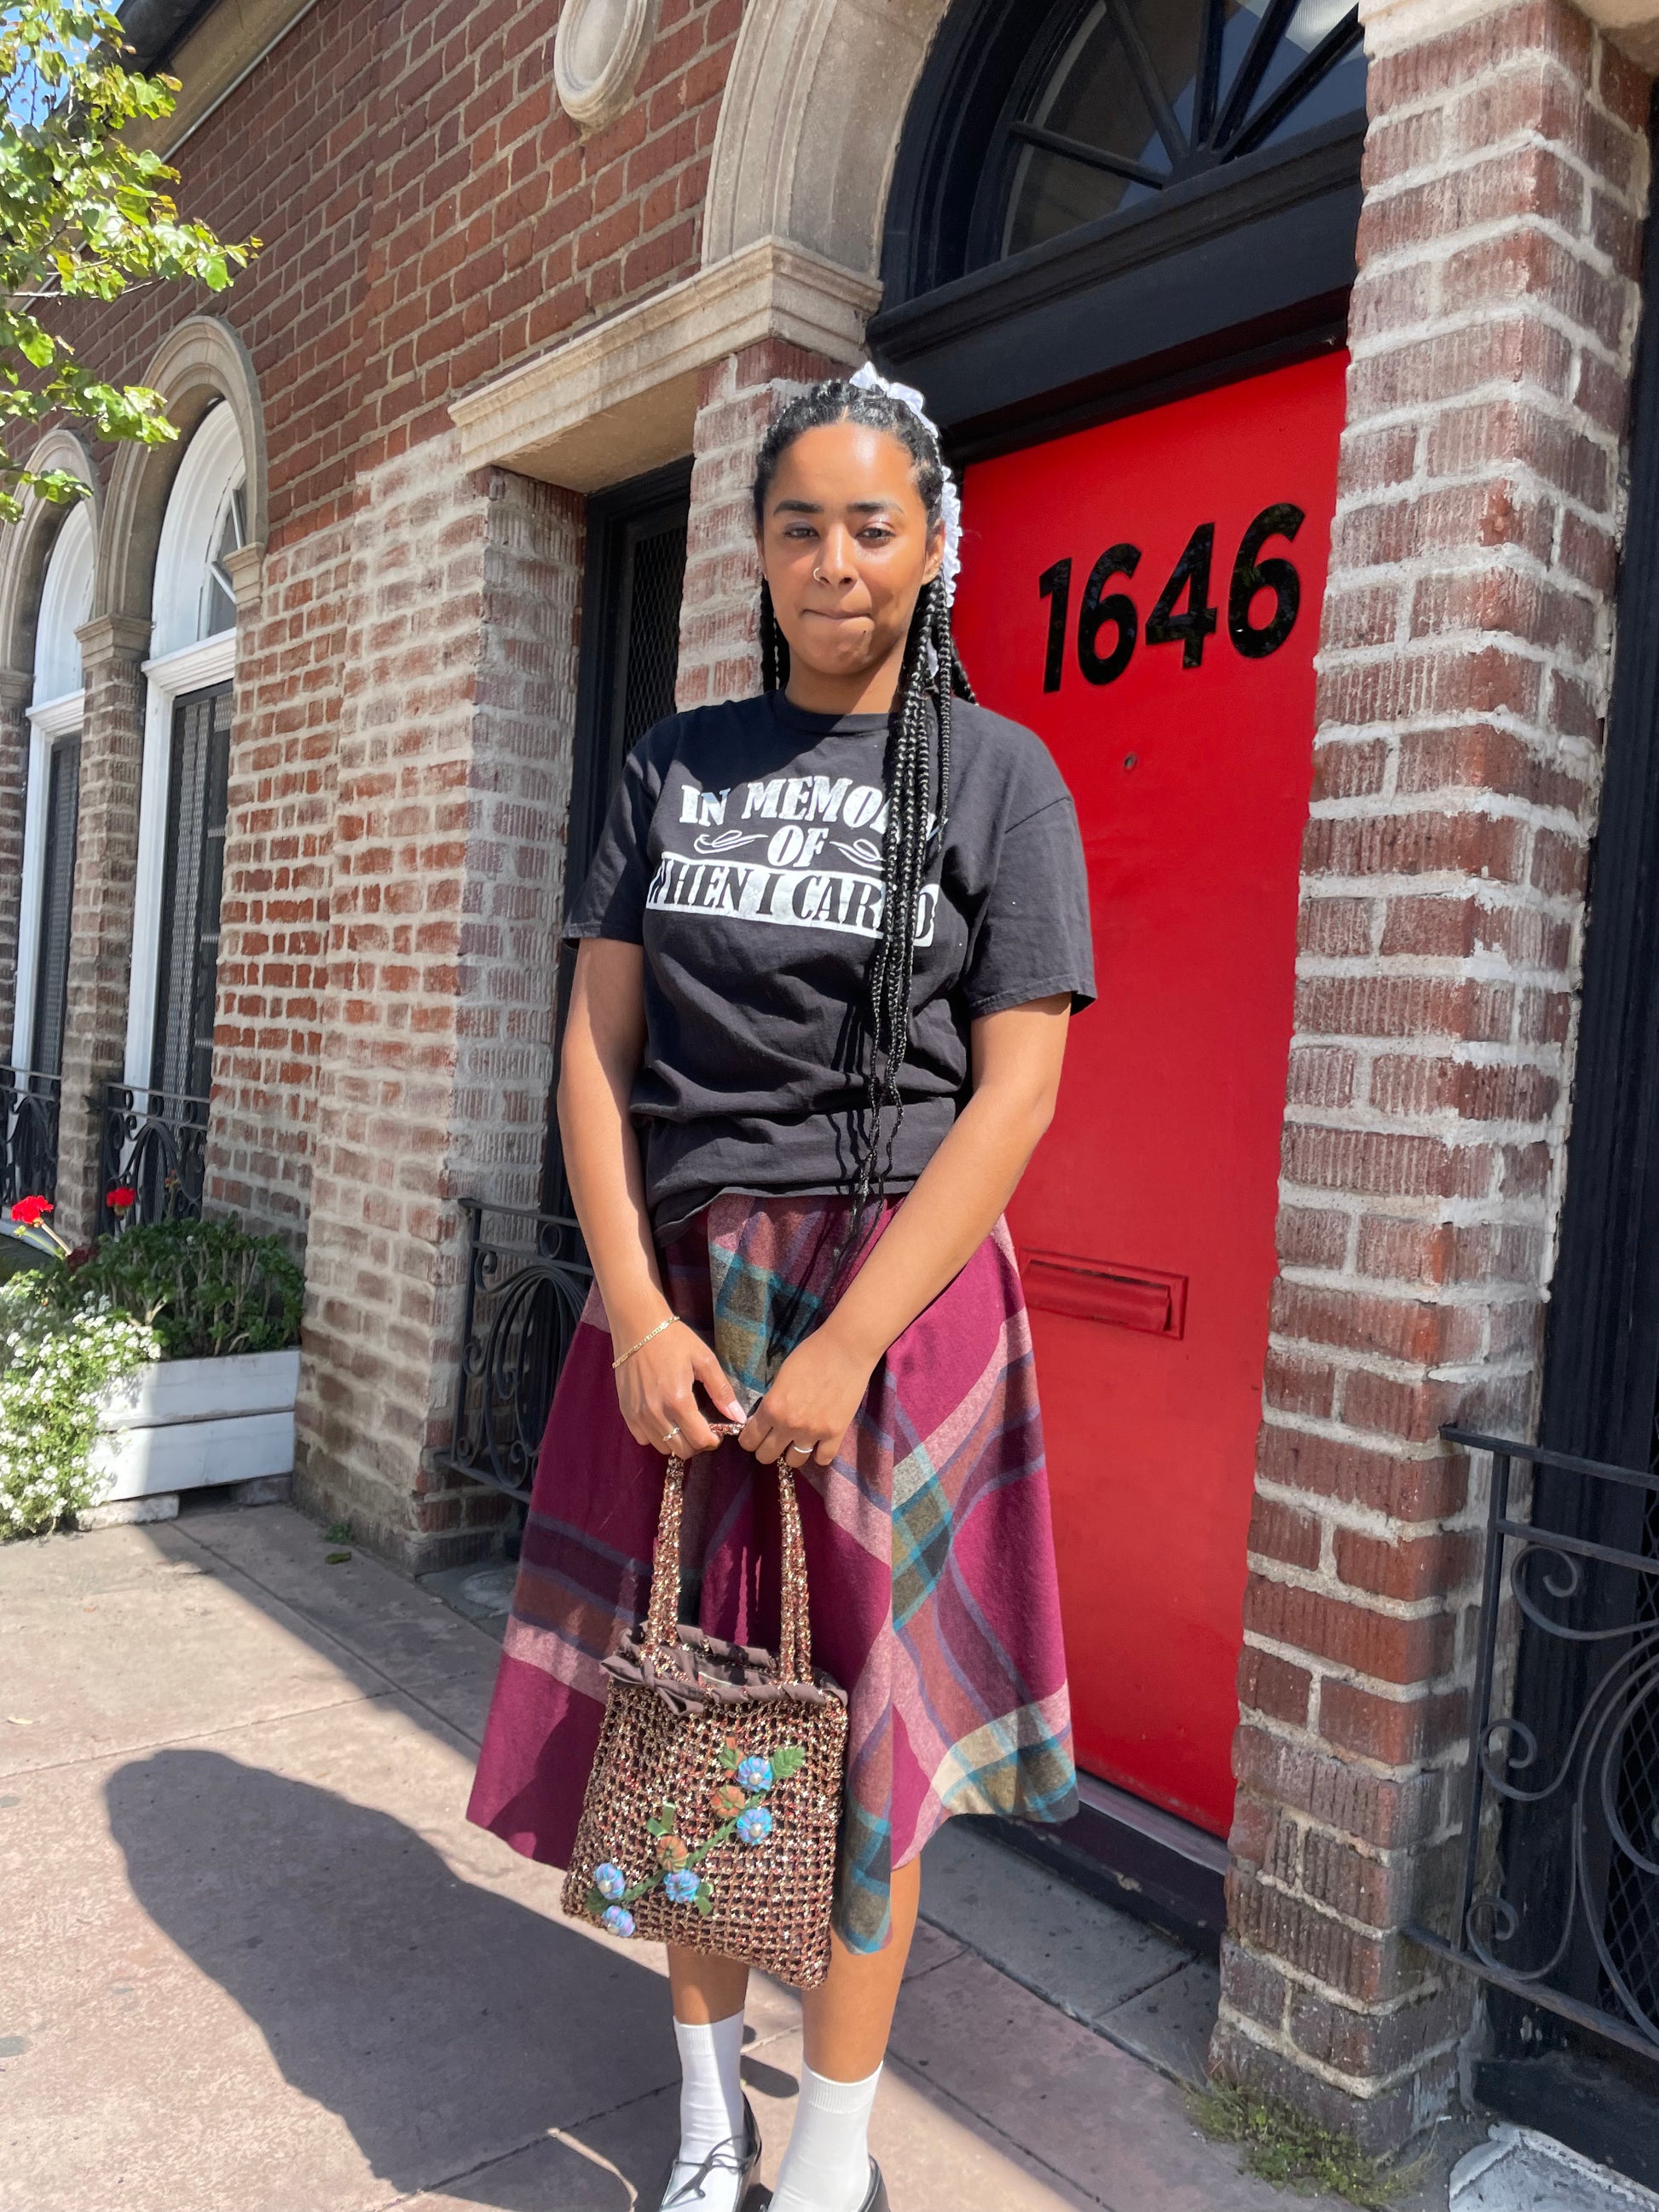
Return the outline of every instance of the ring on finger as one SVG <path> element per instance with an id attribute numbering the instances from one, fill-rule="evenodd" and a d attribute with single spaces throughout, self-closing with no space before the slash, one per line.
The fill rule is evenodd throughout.
<path id="1" fill-rule="evenodd" d="M 681 1436 L 682 1432 L 678 1425 L 675 1425 L 666 1434 L 663 1438 L 664 1446 L 672 1446 L 676 1437 Z"/>
<path id="2" fill-rule="evenodd" d="M 811 1456 L 814 1447 L 810 1443 L 804 1444 L 797 1441 L 793 1441 L 785 1449 L 785 1456 L 791 1453 L 799 1453 L 803 1463 Z"/>

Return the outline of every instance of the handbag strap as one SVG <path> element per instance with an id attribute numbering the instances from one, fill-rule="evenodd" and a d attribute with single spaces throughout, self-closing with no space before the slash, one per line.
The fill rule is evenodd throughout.
<path id="1" fill-rule="evenodd" d="M 805 1554 L 793 1473 L 781 1457 L 775 1466 L 779 1477 L 782 1565 L 780 1649 L 778 1655 L 780 1680 L 809 1686 L 813 1680 Z M 647 1649 L 661 1651 L 677 1641 L 681 1536 L 687 1461 L 675 1455 L 667 1460 L 655 1543 L 645 1639 Z M 737 1435 L 738 1424 L 712 1424 L 717 1437 Z"/>

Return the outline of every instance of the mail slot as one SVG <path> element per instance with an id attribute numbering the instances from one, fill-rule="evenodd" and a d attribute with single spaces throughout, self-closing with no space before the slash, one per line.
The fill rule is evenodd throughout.
<path id="1" fill-rule="evenodd" d="M 1187 1277 L 1049 1252 L 1028 1250 L 1022 1254 L 1021 1268 L 1028 1304 L 1051 1312 L 1107 1322 L 1119 1327 L 1175 1338 L 1184 1335 Z"/>

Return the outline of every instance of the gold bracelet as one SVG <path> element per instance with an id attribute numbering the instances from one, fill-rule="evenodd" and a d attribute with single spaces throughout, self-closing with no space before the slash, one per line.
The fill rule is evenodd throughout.
<path id="1" fill-rule="evenodd" d="M 680 1316 L 671 1315 L 612 1361 L 613 1371 L 618 1369 L 637 1352 L 678 1321 Z"/>

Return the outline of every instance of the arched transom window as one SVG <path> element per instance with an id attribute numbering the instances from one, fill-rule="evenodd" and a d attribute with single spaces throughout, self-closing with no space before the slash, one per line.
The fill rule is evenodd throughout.
<path id="1" fill-rule="evenodd" d="M 235 598 L 225 557 L 246 543 L 246 468 L 235 416 L 229 404 L 220 403 L 203 419 L 183 457 L 167 504 L 158 548 L 155 572 L 152 653 L 157 659 L 235 628 Z"/>
<path id="2" fill-rule="evenodd" d="M 1192 177 L 1364 106 L 1364 68 L 1358 9 L 1345 0 L 1091 0 L 1056 9 L 1008 109 L 988 168 L 994 203 L 980 210 L 981 259 L 1006 256 L 1146 200 Z"/>

